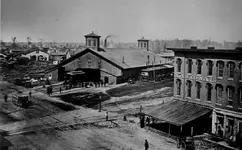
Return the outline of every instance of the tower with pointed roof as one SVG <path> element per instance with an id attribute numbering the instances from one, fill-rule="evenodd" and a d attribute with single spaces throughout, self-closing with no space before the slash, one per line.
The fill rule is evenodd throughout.
<path id="1" fill-rule="evenodd" d="M 144 38 L 143 36 L 142 38 L 138 40 L 138 48 L 142 49 L 146 49 L 148 52 L 149 48 L 149 40 Z"/>
<path id="2" fill-rule="evenodd" d="M 92 33 L 85 35 L 86 43 L 86 47 L 91 48 L 97 50 L 99 49 L 100 45 L 100 37 L 102 37 L 96 34 L 92 31 Z"/>

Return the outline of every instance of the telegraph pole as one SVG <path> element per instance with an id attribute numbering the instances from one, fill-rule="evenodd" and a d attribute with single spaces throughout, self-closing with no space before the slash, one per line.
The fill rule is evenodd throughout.
<path id="1" fill-rule="evenodd" d="M 99 97 L 100 102 L 99 105 L 100 103 L 99 108 L 99 112 L 101 112 L 101 94 Z"/>

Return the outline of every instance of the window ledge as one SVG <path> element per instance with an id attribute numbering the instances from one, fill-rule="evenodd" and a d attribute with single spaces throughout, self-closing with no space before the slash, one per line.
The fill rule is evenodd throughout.
<path id="1" fill-rule="evenodd" d="M 206 102 L 212 104 L 210 103 L 212 102 L 207 100 Z"/>
<path id="2" fill-rule="evenodd" d="M 222 77 L 218 77 L 216 78 L 222 80 L 224 78 Z"/>
<path id="3" fill-rule="evenodd" d="M 219 103 L 215 103 L 217 104 L 216 105 L 221 106 L 223 105 Z"/>
<path id="4" fill-rule="evenodd" d="M 242 78 L 241 80 L 238 81 L 241 82 L 242 82 Z"/>
<path id="5" fill-rule="evenodd" d="M 235 79 L 233 78 L 228 78 L 228 80 L 233 81 Z"/>
<path id="6" fill-rule="evenodd" d="M 201 74 L 197 74 L 196 76 L 203 76 Z"/>
<path id="7" fill-rule="evenodd" d="M 196 98 L 196 99 L 194 100 L 199 101 L 201 100 Z"/>
<path id="8" fill-rule="evenodd" d="M 207 77 L 212 77 L 212 75 L 207 75 Z"/>
<path id="9" fill-rule="evenodd" d="M 242 110 L 242 108 L 237 108 L 240 110 Z"/>

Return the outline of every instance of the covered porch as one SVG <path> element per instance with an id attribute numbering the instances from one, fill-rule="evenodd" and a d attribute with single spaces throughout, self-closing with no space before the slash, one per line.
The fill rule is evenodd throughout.
<path id="1" fill-rule="evenodd" d="M 212 122 L 212 110 L 196 104 L 179 100 L 173 100 L 164 104 L 160 107 L 154 110 L 149 113 L 143 113 L 143 117 L 144 125 L 159 130 L 168 134 L 168 136 L 172 135 L 173 136 L 189 136 L 198 135 L 202 134 L 206 132 L 211 132 Z"/>

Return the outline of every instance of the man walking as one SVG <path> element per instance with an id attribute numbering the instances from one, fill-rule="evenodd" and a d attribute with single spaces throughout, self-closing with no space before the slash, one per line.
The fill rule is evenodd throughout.
<path id="1" fill-rule="evenodd" d="M 145 141 L 144 147 L 145 145 L 145 150 L 148 150 L 149 146 L 147 139 Z"/>
<path id="2" fill-rule="evenodd" d="M 108 112 L 106 112 L 106 121 L 108 121 Z"/>

